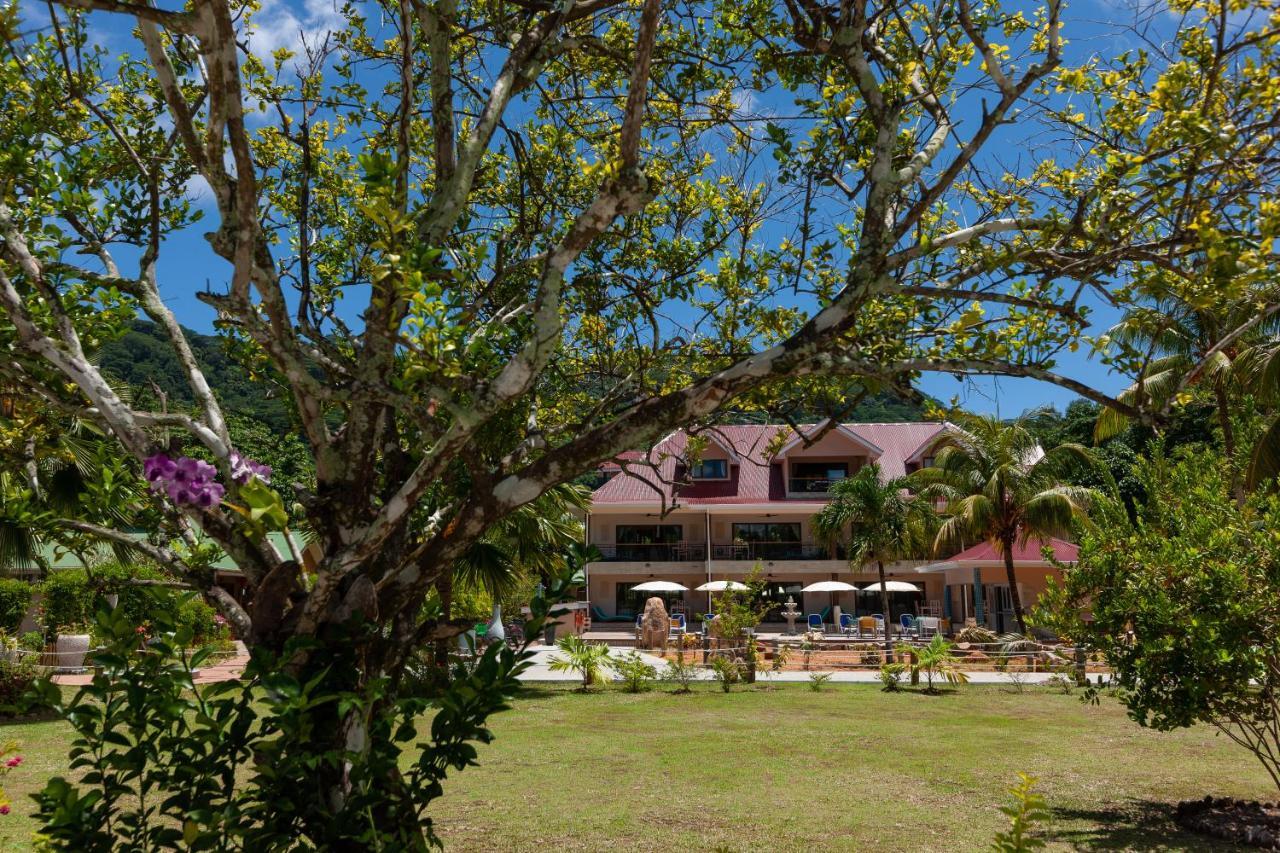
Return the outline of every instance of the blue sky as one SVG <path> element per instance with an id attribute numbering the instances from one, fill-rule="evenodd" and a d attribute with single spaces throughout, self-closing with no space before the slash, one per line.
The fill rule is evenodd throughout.
<path id="1" fill-rule="evenodd" d="M 191 230 L 171 236 L 162 252 L 159 271 L 162 293 L 183 324 L 199 332 L 212 331 L 213 313 L 194 296 L 207 285 L 220 290 L 228 273 L 227 265 L 210 251 L 202 233 L 213 226 L 213 215 Z M 1017 378 L 967 378 L 962 381 L 946 375 L 927 375 L 918 382 L 921 390 L 947 403 L 954 399 L 967 409 L 1010 416 L 1048 403 L 1063 408 L 1076 395 L 1049 383 Z M 277 47 L 296 47 L 304 29 L 310 36 L 341 23 L 333 8 L 333 0 L 266 0 L 258 16 L 259 28 L 253 39 L 253 49 L 264 54 Z M 1093 52 L 1110 55 L 1134 46 L 1118 33 L 1112 21 L 1132 14 L 1098 0 L 1080 0 L 1067 11 L 1065 33 L 1069 40 L 1068 61 L 1076 61 Z M 1076 353 L 1063 355 L 1057 370 L 1106 392 L 1114 392 L 1128 384 L 1123 377 L 1112 375 L 1083 347 Z M 94 38 L 114 50 L 133 49 L 124 20 L 117 17 L 108 25 L 95 30 Z M 1113 324 L 1119 315 L 1112 308 L 1094 304 L 1092 334 Z M 27 3 L 31 21 L 39 20 L 42 14 Z M 197 198 L 207 205 L 209 197 L 193 185 Z M 107 23 L 107 16 L 97 15 L 94 20 Z"/>

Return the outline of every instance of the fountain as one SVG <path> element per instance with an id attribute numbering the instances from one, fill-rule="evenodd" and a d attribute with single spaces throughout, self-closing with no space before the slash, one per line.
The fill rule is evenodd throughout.
<path id="1" fill-rule="evenodd" d="M 793 597 L 789 595 L 785 603 L 785 608 L 782 612 L 782 616 L 786 619 L 788 627 L 786 633 L 788 635 L 794 635 L 797 633 L 794 625 L 796 619 L 800 614 Z"/>

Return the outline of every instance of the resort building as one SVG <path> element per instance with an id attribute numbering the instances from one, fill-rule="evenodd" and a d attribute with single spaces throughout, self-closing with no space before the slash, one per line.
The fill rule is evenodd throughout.
<path id="1" fill-rule="evenodd" d="M 633 591 L 637 585 L 655 580 L 674 581 L 690 591 L 665 594 L 672 608 L 695 616 L 709 609 L 709 594 L 695 589 L 708 581 L 745 579 L 757 569 L 766 582 L 771 607 L 765 622 L 781 622 L 784 603 L 791 597 L 803 613 L 818 613 L 833 623 L 835 609 L 855 616 L 881 612 L 880 595 L 860 591 L 879 579 L 873 563 L 852 568 L 843 553 L 816 540 L 812 519 L 830 499 L 830 486 L 875 461 L 887 479 L 932 465 L 932 455 L 955 427 L 946 423 L 826 423 L 792 428 L 778 425 L 730 425 L 702 431 L 693 439 L 683 431 L 672 433 L 647 452 L 633 452 L 603 470 L 606 481 L 595 490 L 586 525 L 587 540 L 602 556 L 587 567 L 587 595 L 593 624 L 629 621 L 651 593 Z M 998 631 L 1014 625 L 1006 572 L 997 554 L 981 545 L 945 561 L 898 562 L 885 567 L 888 579 L 912 583 L 919 592 L 892 592 L 892 612 L 944 617 L 961 626 L 969 617 Z M 1015 556 L 1023 604 L 1030 605 L 1055 569 L 1041 557 L 1039 543 L 1030 543 Z M 859 591 L 803 593 L 805 585 L 834 579 L 856 586 Z M 1067 546 L 1059 558 L 1075 559 L 1073 546 Z"/>

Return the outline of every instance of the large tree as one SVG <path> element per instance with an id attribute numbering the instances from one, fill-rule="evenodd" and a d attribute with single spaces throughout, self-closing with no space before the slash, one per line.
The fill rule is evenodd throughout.
<path id="1" fill-rule="evenodd" d="M 624 451 L 650 446 L 672 427 L 708 423 L 725 404 L 764 407 L 773 399 L 818 398 L 833 382 L 858 394 L 905 389 L 920 371 L 1019 375 L 1057 383 L 1135 416 L 1148 416 L 1054 370 L 1061 351 L 1077 346 L 1091 300 L 1128 301 L 1127 270 L 1200 249 L 1198 224 L 1156 215 L 1142 201 L 1178 179 L 1189 197 L 1234 201 L 1258 178 L 1204 173 L 1206 139 L 1151 115 L 1177 156 L 1118 162 L 1104 143 L 1071 147 L 1071 164 L 1017 168 L 1005 153 L 1032 145 L 1032 122 L 1072 123 L 1070 93 L 1092 70 L 1063 68 L 1062 3 L 1052 0 L 1029 14 L 971 2 L 628 4 L 615 0 L 345 3 L 328 28 L 275 51 L 253 26 L 258 4 L 221 0 L 166 6 L 116 0 L 54 0 L 43 23 L 17 21 L 17 4 L 4 7 L 0 99 L 0 340 L 9 355 L 0 377 L 100 425 L 147 474 L 162 521 L 144 547 L 153 559 L 204 592 L 253 647 L 288 654 L 288 672 L 364 696 L 446 627 L 420 615 L 426 594 L 501 518 Z M 247 373 L 285 401 L 314 461 L 314 489 L 266 482 L 241 454 L 170 304 L 193 295 L 212 308 Z M 133 406 L 87 357 L 97 342 L 125 329 L 139 312 L 161 328 L 181 364 L 194 407 Z M 341 762 L 322 762 L 315 804 L 297 831 L 321 839 L 343 823 L 350 773 L 387 735 L 345 703 L 310 710 Z M 160 262 L 207 212 L 206 238 L 220 265 L 199 278 L 165 278 Z M 264 535 L 286 501 L 300 504 L 319 556 L 314 574 Z M 1270 63 L 1271 41 L 1242 31 L 1212 48 L 1235 59 L 1218 76 L 1234 80 Z M 213 581 L 205 538 L 235 558 L 252 592 L 243 606 Z M 133 29 L 130 49 L 114 28 L 110 55 L 89 35 L 123 19 Z M 72 519 L 74 529 L 122 542 L 123 530 Z M 199 444 L 212 469 L 190 462 L 177 435 Z M 209 210 L 192 203 L 191 187 L 206 188 Z M 1193 8 L 1208 21 L 1224 3 Z M 403 794 L 389 772 L 375 782 Z"/>

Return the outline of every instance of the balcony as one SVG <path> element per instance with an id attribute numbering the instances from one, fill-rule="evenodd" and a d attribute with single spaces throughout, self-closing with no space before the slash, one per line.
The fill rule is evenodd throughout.
<path id="1" fill-rule="evenodd" d="M 706 546 L 702 543 L 674 542 L 670 543 L 635 543 L 613 544 L 594 544 L 595 548 L 601 552 L 603 562 L 677 562 L 702 561 L 706 559 Z"/>
<path id="2" fill-rule="evenodd" d="M 829 493 L 831 485 L 838 482 L 844 478 L 792 477 L 787 480 L 787 489 L 789 494 L 807 494 L 824 495 Z"/>
<path id="3" fill-rule="evenodd" d="M 831 558 L 828 549 L 822 546 L 797 542 L 759 542 L 712 546 L 712 559 L 745 561 L 762 560 L 767 561 L 790 560 L 825 560 Z"/>

